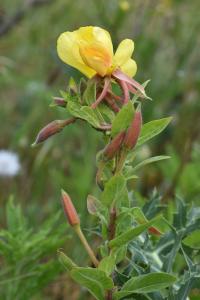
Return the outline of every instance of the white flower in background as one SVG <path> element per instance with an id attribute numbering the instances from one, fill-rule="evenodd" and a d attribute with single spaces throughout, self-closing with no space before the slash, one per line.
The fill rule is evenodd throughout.
<path id="1" fill-rule="evenodd" d="M 13 152 L 5 150 L 0 150 L 0 176 L 5 177 L 11 177 L 17 175 L 19 172 L 21 167 L 20 164 L 19 159 L 17 154 Z"/>

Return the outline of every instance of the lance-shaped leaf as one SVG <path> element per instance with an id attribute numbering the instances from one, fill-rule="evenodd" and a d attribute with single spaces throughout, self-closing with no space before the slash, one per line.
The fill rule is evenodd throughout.
<path id="1" fill-rule="evenodd" d="M 86 106 L 82 106 L 78 103 L 77 103 L 70 101 L 67 106 L 67 109 L 73 116 L 84 120 L 91 124 L 92 126 L 96 128 L 100 127 L 100 122 L 97 115 L 94 110 L 90 107 Z"/>
<path id="2" fill-rule="evenodd" d="M 105 188 L 101 196 L 101 200 L 104 205 L 108 207 L 110 207 L 113 203 L 117 204 L 117 202 L 121 200 L 123 192 L 124 192 L 124 188 L 126 184 L 125 177 L 122 175 L 119 174 L 114 176 L 106 183 Z"/>
<path id="3" fill-rule="evenodd" d="M 171 157 L 169 156 L 162 155 L 160 156 L 151 157 L 147 159 L 146 159 L 132 168 L 128 170 L 130 171 L 126 173 L 127 178 L 128 177 L 132 177 L 134 175 L 135 171 L 148 164 L 163 160 L 169 159 Z"/>
<path id="4" fill-rule="evenodd" d="M 116 254 L 111 252 L 111 254 L 110 255 L 105 257 L 101 260 L 99 264 L 98 269 L 103 271 L 108 275 L 110 275 L 112 272 L 115 266 L 116 256 Z"/>
<path id="5" fill-rule="evenodd" d="M 111 278 L 107 276 L 105 272 L 101 270 L 97 269 L 89 268 L 75 267 L 77 268 L 73 268 L 70 272 L 70 276 L 77 282 L 82 286 L 88 289 L 93 296 L 98 300 L 105 300 L 105 296 L 106 290 L 113 288 L 113 282 Z"/>
<path id="6" fill-rule="evenodd" d="M 89 81 L 85 90 L 83 94 L 83 102 L 89 105 L 90 105 L 95 102 L 96 98 L 96 83 L 91 81 Z"/>
<path id="7" fill-rule="evenodd" d="M 188 235 L 183 241 L 183 243 L 191 248 L 196 249 L 200 249 L 200 230 L 195 230 L 195 231 Z"/>
<path id="8" fill-rule="evenodd" d="M 135 219 L 137 223 L 142 224 L 148 223 L 148 219 L 147 219 L 142 211 L 139 207 L 134 207 L 131 209 L 131 213 L 134 218 Z M 160 236 L 163 233 L 157 228 L 157 224 L 156 223 L 156 227 L 152 226 L 148 228 L 148 232 L 151 234 Z M 162 218 L 161 221 L 164 221 Z"/>
<path id="9" fill-rule="evenodd" d="M 158 120 L 154 120 L 147 123 L 142 126 L 142 128 L 140 136 L 137 143 L 137 146 L 139 146 L 143 144 L 147 141 L 160 133 L 165 129 L 172 119 L 171 117 L 166 117 L 168 118 L 163 118 Z"/>
<path id="10" fill-rule="evenodd" d="M 128 104 L 124 105 L 117 115 L 116 116 L 113 121 L 112 125 L 111 136 L 113 137 L 119 133 L 127 129 L 129 126 L 133 118 L 134 114 L 134 108 L 132 102 L 128 102 Z"/>
<path id="11" fill-rule="evenodd" d="M 136 293 L 138 294 L 149 293 L 161 290 L 170 286 L 176 281 L 176 277 L 172 275 L 167 273 L 159 272 L 160 273 L 155 273 L 147 274 L 136 277 L 134 277 L 127 281 L 120 291 L 115 293 L 114 295 L 114 299 L 116 300 L 121 299 L 132 294 Z"/>
<path id="12" fill-rule="evenodd" d="M 88 195 L 87 200 L 87 208 L 89 213 L 93 215 L 98 215 L 98 214 L 102 209 L 102 203 L 95 197 L 91 195 Z"/>
<path id="13" fill-rule="evenodd" d="M 114 247 L 118 247 L 123 245 L 131 241 L 135 238 L 141 234 L 155 223 L 163 217 L 161 216 L 157 216 L 159 217 L 156 217 L 150 221 L 146 223 L 135 227 L 128 230 L 114 239 L 109 242 L 109 246 L 112 248 Z"/>

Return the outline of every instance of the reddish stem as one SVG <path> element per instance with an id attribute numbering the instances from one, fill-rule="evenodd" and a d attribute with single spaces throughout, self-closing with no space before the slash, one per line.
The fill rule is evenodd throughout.
<path id="1" fill-rule="evenodd" d="M 117 111 L 118 113 L 120 109 L 119 108 L 113 100 L 114 99 L 112 99 L 107 96 L 105 99 L 105 100 L 112 110 L 117 113 Z"/>
<path id="2" fill-rule="evenodd" d="M 105 97 L 107 94 L 110 84 L 110 78 L 108 77 L 106 77 L 104 83 L 103 89 L 101 93 L 96 100 L 91 106 L 91 108 L 95 109 L 99 104 Z"/>
<path id="3" fill-rule="evenodd" d="M 121 80 L 118 80 L 119 83 L 121 87 L 123 92 L 124 98 L 123 100 L 124 104 L 127 104 L 129 100 L 129 90 L 126 82 Z"/>

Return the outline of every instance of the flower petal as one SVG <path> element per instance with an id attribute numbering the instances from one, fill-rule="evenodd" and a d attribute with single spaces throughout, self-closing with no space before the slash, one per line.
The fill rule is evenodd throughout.
<path id="1" fill-rule="evenodd" d="M 120 66 L 126 63 L 131 57 L 134 50 L 134 43 L 133 41 L 129 39 L 124 39 L 119 45 L 116 51 L 114 56 L 114 60 L 116 65 Z"/>
<path id="2" fill-rule="evenodd" d="M 132 77 L 136 74 L 137 70 L 137 66 L 136 62 L 132 59 L 127 60 L 123 65 L 122 64 L 120 68 L 122 71 L 124 73 L 130 77 Z"/>
<path id="3" fill-rule="evenodd" d="M 80 28 L 76 31 L 79 47 L 79 51 L 82 59 L 84 63 L 95 71 L 102 76 L 105 76 L 109 70 L 112 64 L 113 58 L 113 48 L 111 38 L 109 33 L 105 30 L 99 27 L 86 26 Z"/>
<path id="4" fill-rule="evenodd" d="M 76 31 L 74 32 L 65 32 L 60 35 L 57 42 L 57 49 L 58 55 L 62 61 L 63 61 L 67 64 L 77 69 L 88 77 L 92 77 L 96 72 L 85 64 L 82 59 L 79 52 L 79 48 L 77 36 Z"/>
<path id="5" fill-rule="evenodd" d="M 98 73 L 99 75 L 104 76 L 106 75 L 108 71 L 112 64 L 112 58 L 106 48 L 102 47 L 102 45 L 100 43 L 94 42 L 93 43 L 84 45 L 80 45 L 79 50 L 81 57 L 86 65 L 90 67 Z"/>
<path id="6" fill-rule="evenodd" d="M 87 26 L 84 27 L 81 27 L 77 30 L 75 32 L 77 35 L 77 37 L 79 45 L 85 46 L 94 44 L 98 44 L 102 46 L 100 47 L 106 49 L 106 50 L 110 57 L 113 57 L 113 47 L 111 37 L 108 31 L 105 30 L 99 27 Z"/>
<path id="7" fill-rule="evenodd" d="M 96 41 L 100 42 L 103 46 L 105 48 L 106 48 L 112 58 L 113 56 L 113 46 L 110 34 L 109 33 L 109 32 L 99 27 L 94 27 L 93 30 L 93 34 L 96 40 Z"/>

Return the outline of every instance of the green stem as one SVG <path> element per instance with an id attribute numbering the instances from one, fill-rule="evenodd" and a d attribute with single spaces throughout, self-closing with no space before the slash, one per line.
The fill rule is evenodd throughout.
<path id="1" fill-rule="evenodd" d="M 83 245 L 85 249 L 92 261 L 95 267 L 98 267 L 99 262 L 96 257 L 93 251 L 87 241 L 81 229 L 80 225 L 76 225 L 75 227 L 74 225 L 74 229 Z"/>

